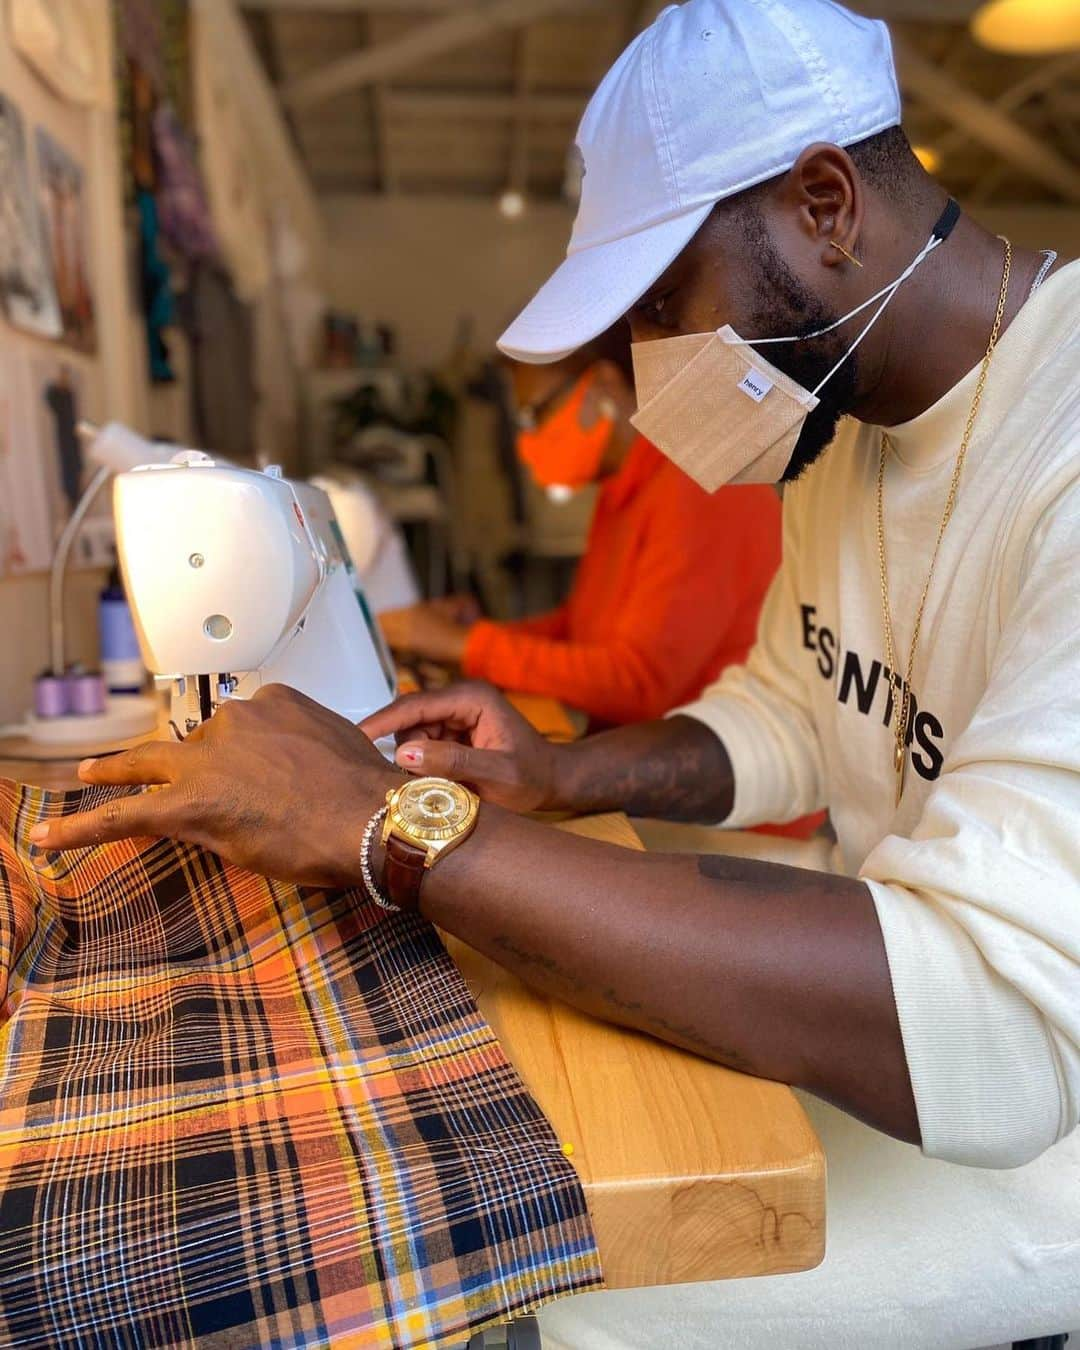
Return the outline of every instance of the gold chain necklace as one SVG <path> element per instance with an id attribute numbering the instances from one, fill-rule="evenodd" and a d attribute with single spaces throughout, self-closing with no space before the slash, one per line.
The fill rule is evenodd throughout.
<path id="1" fill-rule="evenodd" d="M 901 678 L 896 668 L 886 560 L 884 511 L 884 478 L 889 442 L 887 433 L 881 434 L 877 490 L 877 539 L 885 647 L 890 695 L 895 715 L 894 767 L 896 782 L 895 804 L 899 805 L 905 784 L 906 750 L 912 706 L 911 685 L 923 614 L 942 540 L 955 506 L 965 458 L 980 404 L 990 364 L 998 339 L 1008 291 L 1012 249 L 1008 239 L 1004 239 L 1004 268 L 996 313 L 958 453 L 926 580 L 917 609 L 905 677 Z"/>

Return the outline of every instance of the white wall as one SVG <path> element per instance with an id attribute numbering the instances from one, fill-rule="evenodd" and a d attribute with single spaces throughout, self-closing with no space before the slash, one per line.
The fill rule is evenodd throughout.
<path id="1" fill-rule="evenodd" d="M 433 364 L 447 355 L 459 315 L 474 315 L 478 345 L 491 344 L 514 312 L 546 278 L 564 255 L 571 223 L 570 209 L 554 204 L 532 205 L 524 217 L 511 222 L 498 215 L 494 201 L 439 197 L 392 198 L 331 195 L 325 202 L 329 252 L 329 293 L 335 305 L 370 318 L 390 321 L 398 328 L 402 359 L 408 364 Z M 1080 257 L 1080 209 L 1065 207 L 974 207 L 970 211 L 989 228 L 1008 234 L 1015 246 L 1054 247 L 1067 257 Z"/>
<path id="2" fill-rule="evenodd" d="M 475 320 L 475 339 L 479 347 L 492 344 L 500 331 L 564 255 L 572 218 L 568 209 L 558 204 L 532 204 L 521 219 L 505 220 L 492 201 L 433 197 L 397 198 L 327 197 L 325 207 L 329 248 L 328 291 L 335 305 L 373 319 L 389 321 L 397 328 L 402 359 L 409 364 L 432 364 L 446 357 L 460 315 L 472 315 Z"/>
<path id="3" fill-rule="evenodd" d="M 21 110 L 27 139 L 33 140 L 36 125 L 44 125 L 83 165 L 98 352 L 89 357 L 18 331 L 0 317 L 0 360 L 28 356 L 67 360 L 80 374 L 84 399 L 81 409 L 83 416 L 131 418 L 135 409 L 137 370 L 133 352 L 135 332 L 125 301 L 128 294 L 122 227 L 114 108 L 83 108 L 59 99 L 37 78 L 9 46 L 6 23 L 0 26 L 0 88 Z M 30 700 L 30 680 L 48 663 L 47 575 L 43 573 L 0 582 L 0 725 L 21 718 Z M 96 660 L 96 594 L 103 580 L 100 572 L 74 574 L 68 592 L 70 659 Z M 97 35 L 107 46 L 111 40 L 108 5 L 90 7 L 89 13 L 100 26 Z"/>

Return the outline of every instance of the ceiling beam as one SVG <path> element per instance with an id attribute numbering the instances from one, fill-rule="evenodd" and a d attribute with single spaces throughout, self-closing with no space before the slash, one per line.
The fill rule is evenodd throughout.
<path id="1" fill-rule="evenodd" d="M 1076 162 L 1080 163 L 1080 92 L 1074 95 L 1063 91 L 1052 91 L 1048 96 L 1051 124 L 1055 127 L 1060 138 Z"/>
<path id="2" fill-rule="evenodd" d="M 281 87 L 281 98 L 289 107 L 298 108 L 312 105 L 346 91 L 391 79 L 406 69 L 469 44 L 498 29 L 518 27 L 534 19 L 559 10 L 582 10 L 583 0 L 476 0 L 464 8 L 459 5 L 453 11 L 411 30 L 398 38 L 350 53 Z M 594 0 L 593 8 L 599 8 L 604 0 Z"/>
<path id="3" fill-rule="evenodd" d="M 1070 52 L 1046 61 L 1026 76 L 1012 84 L 993 100 L 993 107 L 1006 114 L 1013 114 L 1027 101 L 1046 92 L 1075 69 L 1080 71 L 1080 52 Z M 934 148 L 945 158 L 954 153 L 970 140 L 966 130 L 954 127 L 935 142 Z"/>
<path id="4" fill-rule="evenodd" d="M 579 94 L 552 94 L 524 93 L 520 95 L 476 93 L 451 93 L 405 90 L 393 88 L 385 92 L 385 107 L 387 112 L 400 117 L 417 120 L 466 121 L 501 121 L 519 116 L 526 121 L 575 122 L 581 115 L 591 91 L 583 91 Z"/>
<path id="5" fill-rule="evenodd" d="M 380 188 L 384 195 L 396 195 L 399 190 L 399 180 L 393 157 L 389 131 L 389 113 L 387 105 L 388 91 L 382 83 L 371 86 L 371 99 L 375 150 Z"/>
<path id="6" fill-rule="evenodd" d="M 1075 122 L 1080 123 L 1080 91 L 1074 92 L 1066 90 L 1054 91 L 1050 98 L 1051 106 L 1056 109 L 1061 116 L 1071 119 Z"/>
<path id="7" fill-rule="evenodd" d="M 1067 159 L 1020 125 L 1009 115 L 941 71 L 894 33 L 893 41 L 902 87 L 951 123 L 1025 174 L 1050 188 L 1066 201 L 1080 203 L 1080 172 Z"/>

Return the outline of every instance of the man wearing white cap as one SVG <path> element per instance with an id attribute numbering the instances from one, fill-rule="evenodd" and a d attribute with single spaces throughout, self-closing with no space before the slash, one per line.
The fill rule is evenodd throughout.
<path id="1" fill-rule="evenodd" d="M 922 172 L 904 138 L 887 29 L 823 0 L 695 0 L 667 11 L 622 54 L 591 102 L 579 130 L 584 189 L 567 259 L 501 340 L 516 360 L 555 360 L 630 313 L 641 431 L 702 484 L 785 480 L 785 553 L 749 662 L 673 717 L 555 748 L 543 742 L 490 690 L 472 685 L 402 700 L 364 725 L 370 735 L 398 734 L 400 767 L 442 777 L 441 804 L 472 783 L 484 799 L 475 818 L 446 826 L 461 846 L 424 870 L 392 832 L 385 861 L 366 826 L 393 780 L 359 734 L 286 692 L 258 698 L 192 745 L 154 748 L 84 768 L 89 782 L 159 781 L 173 786 L 42 828 L 54 847 L 135 832 L 191 836 L 274 875 L 366 885 L 382 900 L 416 908 L 550 993 L 728 1064 L 807 1089 L 828 1156 L 830 1239 L 824 1266 L 801 1276 L 581 1297 L 545 1313 L 545 1337 L 564 1347 L 966 1347 L 1080 1324 L 1080 494 L 1080 265 L 1018 248 L 980 228 Z M 544 806 L 749 825 L 829 807 L 837 834 L 836 875 L 721 858 L 636 855 L 551 832 L 513 812 Z"/>

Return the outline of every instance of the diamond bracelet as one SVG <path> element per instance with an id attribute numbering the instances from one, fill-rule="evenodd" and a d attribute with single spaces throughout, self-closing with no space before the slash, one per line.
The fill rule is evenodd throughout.
<path id="1" fill-rule="evenodd" d="M 384 910 L 391 913 L 400 913 L 400 907 L 393 903 L 384 896 L 375 880 L 371 864 L 371 853 L 376 834 L 387 813 L 387 807 L 383 806 L 373 814 L 364 830 L 360 852 L 360 865 L 364 886 L 371 901 Z"/>

